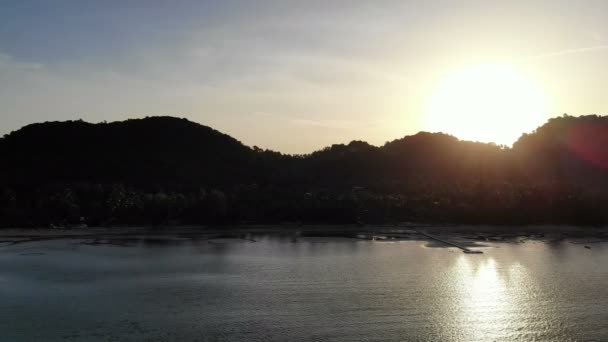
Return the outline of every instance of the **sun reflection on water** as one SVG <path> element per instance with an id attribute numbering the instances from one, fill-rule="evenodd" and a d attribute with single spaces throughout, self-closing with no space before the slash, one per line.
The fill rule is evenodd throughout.
<path id="1" fill-rule="evenodd" d="M 527 270 L 521 265 L 517 263 L 506 266 L 498 264 L 493 258 L 475 259 L 463 255 L 458 258 L 452 269 L 452 295 L 454 300 L 453 311 L 454 317 L 451 335 L 461 341 L 495 341 L 509 339 L 525 339 L 529 332 L 528 321 L 531 313 L 530 308 L 526 299 L 530 294 Z"/>

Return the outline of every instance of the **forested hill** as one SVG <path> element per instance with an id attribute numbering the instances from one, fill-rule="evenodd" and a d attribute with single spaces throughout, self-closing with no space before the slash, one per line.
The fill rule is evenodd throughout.
<path id="1" fill-rule="evenodd" d="M 315 222 L 386 222 L 409 221 L 487 222 L 492 223 L 527 222 L 606 223 L 608 215 L 608 117 L 594 116 L 573 117 L 563 116 L 552 119 L 532 133 L 523 135 L 511 148 L 460 140 L 442 133 L 420 133 L 389 142 L 379 147 L 360 141 L 331 146 L 307 155 L 287 155 L 244 145 L 234 138 L 188 120 L 169 117 L 154 117 L 109 123 L 92 124 L 81 121 L 52 122 L 29 125 L 0 139 L 0 225 L 46 225 L 59 222 L 70 223 L 84 217 L 89 224 L 181 223 L 310 221 Z"/>
<path id="2" fill-rule="evenodd" d="M 161 184 L 183 185 L 188 184 L 224 184 L 251 180 L 246 177 L 246 171 L 254 152 L 235 139 L 210 128 L 186 120 L 169 117 L 150 117 L 150 118 L 109 123 L 93 124 L 81 121 L 53 122 L 30 125 L 8 135 L 0 141 L 0 151 L 7 167 L 8 177 L 12 182 L 27 183 L 46 183 L 55 181 L 120 182 L 142 186 Z"/>

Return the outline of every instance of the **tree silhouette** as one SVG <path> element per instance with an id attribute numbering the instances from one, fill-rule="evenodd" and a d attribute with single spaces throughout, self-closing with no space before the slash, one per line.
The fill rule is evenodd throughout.
<path id="1" fill-rule="evenodd" d="M 608 219 L 608 117 L 594 115 L 577 117 L 565 115 L 550 120 L 531 133 L 522 135 L 512 148 L 491 144 L 463 141 L 447 134 L 423 132 L 389 142 L 379 147 L 360 141 L 334 145 L 306 155 L 287 155 L 257 147 L 249 148 L 230 136 L 181 118 L 153 117 L 108 123 L 93 124 L 82 121 L 50 122 L 30 125 L 0 138 L 0 226 L 47 226 L 52 223 L 74 222 L 85 216 L 89 224 L 163 224 L 296 221 L 305 222 L 362 222 L 435 221 L 500 223 L 535 222 L 606 223 Z"/>

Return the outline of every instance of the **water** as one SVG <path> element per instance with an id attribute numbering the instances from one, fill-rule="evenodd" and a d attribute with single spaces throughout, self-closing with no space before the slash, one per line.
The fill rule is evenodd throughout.
<path id="1" fill-rule="evenodd" d="M 457 249 L 425 247 L 425 241 L 380 242 L 345 239 L 304 238 L 295 243 L 289 238 L 256 236 L 255 241 L 237 240 L 132 241 L 125 246 L 80 244 L 80 240 L 43 241 L 0 247 L 0 341 L 289 341 L 608 341 L 608 244 L 597 243 L 589 250 L 567 241 L 556 243 L 535 242 L 490 244 L 483 255 L 466 255 Z"/>

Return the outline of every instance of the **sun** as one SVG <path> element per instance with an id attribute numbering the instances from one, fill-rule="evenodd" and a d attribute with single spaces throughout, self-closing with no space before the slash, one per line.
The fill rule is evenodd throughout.
<path id="1" fill-rule="evenodd" d="M 511 65 L 503 64 L 479 64 L 452 72 L 439 84 L 430 98 L 425 118 L 425 129 L 431 131 L 449 133 L 461 139 L 510 145 L 518 139 L 522 133 L 532 131 L 546 120 L 545 97 L 541 87 L 529 77 Z"/>

